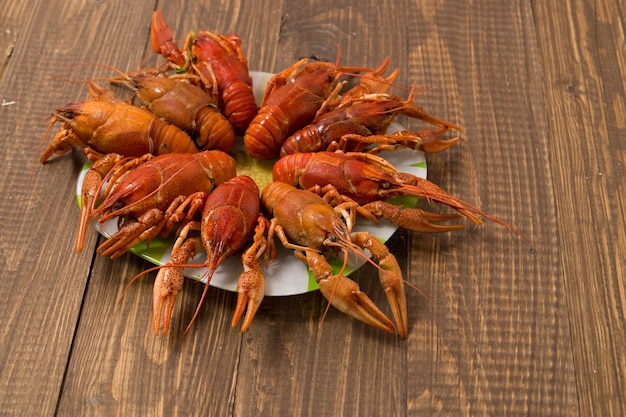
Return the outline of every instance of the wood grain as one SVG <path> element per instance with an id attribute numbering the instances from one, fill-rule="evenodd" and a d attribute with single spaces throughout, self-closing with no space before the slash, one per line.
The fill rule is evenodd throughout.
<path id="1" fill-rule="evenodd" d="M 549 183 L 539 187 L 535 179 L 548 176 L 546 121 L 541 115 L 543 106 L 534 32 L 523 29 L 532 24 L 532 11 L 527 7 L 498 2 L 470 6 L 445 1 L 436 7 L 419 9 L 420 31 L 416 36 L 411 68 L 424 71 L 418 77 L 436 84 L 436 75 L 444 80 L 441 86 L 427 93 L 435 96 L 434 103 L 457 102 L 458 122 L 465 127 L 463 144 L 429 160 L 429 175 L 445 185 L 451 193 L 466 199 L 514 226 L 528 237 L 527 241 L 492 224 L 457 234 L 431 237 L 414 236 L 411 248 L 420 256 L 411 259 L 410 276 L 425 268 L 425 276 L 421 282 L 426 293 L 433 297 L 434 308 L 427 309 L 410 336 L 423 341 L 410 344 L 409 363 L 415 374 L 415 383 L 409 385 L 410 410 L 416 414 L 443 413 L 453 415 L 570 415 L 576 404 L 572 358 L 567 354 L 568 322 L 555 242 L 550 232 L 555 226 L 552 190 Z M 438 72 L 418 62 L 434 62 L 443 68 Z M 555 400 L 549 404 L 543 403 L 546 395 Z M 558 390 L 547 395 L 547 389 Z"/>
<path id="2" fill-rule="evenodd" d="M 607 0 L 592 3 L 576 0 L 553 2 L 439 0 L 435 2 L 372 0 L 273 1 L 259 4 L 251 1 L 69 2 L 32 0 L 0 7 L 0 49 L 3 53 L 0 77 L 0 154 L 3 168 L 0 172 L 0 295 L 4 301 L 0 314 L 0 415 L 85 416 L 135 415 L 332 416 L 350 415 L 533 416 L 626 416 L 626 363 L 625 274 L 626 266 L 625 153 L 626 115 L 625 5 Z M 240 35 L 252 70 L 279 71 L 303 56 L 375 68 L 387 55 L 401 71 L 396 92 L 405 95 L 414 82 L 421 92 L 415 101 L 432 114 L 463 126 L 460 143 L 444 152 L 427 156 L 429 180 L 517 228 L 527 240 L 492 222 L 448 234 L 429 235 L 398 231 L 387 244 L 399 261 L 408 284 L 409 334 L 406 340 L 380 332 L 331 309 L 318 292 L 288 297 L 266 297 L 251 328 L 243 334 L 229 327 L 237 295 L 212 288 L 192 331 L 184 333 L 204 287 L 189 280 L 177 304 L 169 337 L 155 338 L 150 327 L 153 273 L 136 281 L 120 301 L 128 281 L 150 265 L 130 253 L 114 261 L 94 255 L 100 238 L 90 230 L 83 254 L 73 253 L 78 216 L 74 194 L 76 177 L 84 159 L 77 151 L 40 166 L 38 159 L 49 115 L 55 107 L 87 97 L 84 84 L 66 82 L 109 75 L 109 70 L 85 63 L 104 63 L 126 70 L 162 62 L 149 48 L 149 23 L 152 10 L 160 8 L 181 44 L 189 30 L 203 29 Z M 352 276 L 384 311 L 390 312 L 373 268 L 367 264 Z M 421 208 L 446 212 L 441 206 L 420 201 Z M 403 117 L 401 123 L 419 129 L 423 123 Z"/>
<path id="3" fill-rule="evenodd" d="M 536 4 L 537 29 L 542 59 L 550 63 L 545 72 L 545 92 L 550 135 L 567 133 L 567 146 L 551 142 L 549 150 L 555 179 L 554 184 L 557 194 L 558 242 L 561 249 L 570 318 L 573 349 L 581 415 L 621 415 L 626 413 L 625 401 L 600 399 L 626 392 L 624 373 L 626 368 L 625 295 L 626 212 L 624 205 L 626 150 L 623 102 L 626 90 L 624 75 L 624 4 L 610 2 L 592 5 L 581 2 L 571 2 L 557 14 L 549 5 Z M 546 25 L 548 14 L 555 17 Z"/>

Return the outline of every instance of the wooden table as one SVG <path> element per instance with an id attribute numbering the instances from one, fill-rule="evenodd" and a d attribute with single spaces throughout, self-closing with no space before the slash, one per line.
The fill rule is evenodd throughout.
<path id="1" fill-rule="evenodd" d="M 621 416 L 626 415 L 626 287 L 626 90 L 625 3 L 616 1 L 479 1 L 447 0 L 435 2 L 343 0 L 257 2 L 253 1 L 90 2 L 36 1 L 4 1 L 1 10 L 0 135 L 2 139 L 0 263 L 2 307 L 0 311 L 0 415 L 111 416 L 132 415 L 349 416 Z M 150 266 L 132 253 L 113 261 L 94 254 L 100 238 L 91 228 L 83 254 L 72 251 L 79 217 L 73 190 L 83 160 L 79 150 L 41 166 L 38 161 L 49 115 L 58 106 L 88 97 L 84 84 L 67 82 L 110 75 L 110 71 L 86 63 L 108 64 L 125 71 L 139 67 L 143 59 L 158 62 L 148 45 L 150 15 L 159 7 L 180 40 L 195 28 L 239 34 L 252 69 L 276 73 L 305 55 L 335 62 L 339 46 L 342 63 L 374 67 L 388 55 L 401 72 L 396 84 L 424 88 L 416 101 L 431 113 L 464 126 L 461 142 L 443 153 L 428 155 L 428 179 L 517 228 L 530 238 L 529 242 L 492 223 L 451 233 L 431 235 L 398 231 L 387 244 L 398 258 L 406 279 L 426 295 L 408 288 L 409 334 L 405 340 L 369 327 L 331 309 L 318 339 L 318 326 L 327 304 L 319 292 L 295 296 L 266 298 L 251 328 L 245 334 L 229 328 L 237 294 L 211 288 L 199 319 L 185 338 L 182 333 L 204 287 L 188 281 L 176 310 L 171 335 L 155 338 L 149 325 L 153 275 L 138 281 L 118 305 L 119 296 L 131 277 Z M 388 310 L 373 267 L 365 266 L 353 276 L 376 303 Z M 401 119 L 409 127 L 418 127 L 417 121 Z"/>

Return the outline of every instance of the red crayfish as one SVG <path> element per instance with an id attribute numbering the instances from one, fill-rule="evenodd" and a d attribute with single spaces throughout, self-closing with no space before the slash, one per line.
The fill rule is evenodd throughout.
<path id="1" fill-rule="evenodd" d="M 218 186 L 211 192 L 200 197 L 202 214 L 201 221 L 190 220 L 181 229 L 172 251 L 170 262 L 159 269 L 154 285 L 153 298 L 153 332 L 158 335 L 162 317 L 163 319 L 163 335 L 167 334 L 175 301 L 182 288 L 184 279 L 182 271 L 183 267 L 203 266 L 207 268 L 203 276 L 205 288 L 194 315 L 187 327 L 188 331 L 196 318 L 205 297 L 213 273 L 226 258 L 240 252 L 252 238 L 252 243 L 242 256 L 244 270 L 239 279 L 239 291 L 237 307 L 233 320 L 233 328 L 237 324 L 247 305 L 247 313 L 242 326 L 242 332 L 247 329 L 260 305 L 264 295 L 264 280 L 258 259 L 266 248 L 265 233 L 266 220 L 260 216 L 259 191 L 253 180 L 247 176 L 238 176 Z M 189 261 L 202 250 L 206 251 L 207 259 L 203 265 L 188 265 Z M 194 205 L 188 208 L 184 203 L 177 211 L 187 211 L 187 218 L 193 215 L 199 205 Z M 200 237 L 189 237 L 191 231 L 200 229 Z"/>
<path id="2" fill-rule="evenodd" d="M 206 92 L 217 98 L 220 110 L 227 118 L 232 125 L 236 134 L 242 134 L 259 111 L 252 92 L 252 80 L 249 74 L 247 60 L 241 46 L 241 39 L 236 35 L 223 35 L 204 31 L 197 33 L 190 33 L 182 51 L 173 43 L 173 34 L 167 25 L 161 11 L 157 10 L 153 13 L 151 28 L 151 41 L 153 50 L 165 57 L 178 72 L 192 72 L 199 76 Z"/>
<path id="3" fill-rule="evenodd" d="M 273 179 L 306 189 L 318 189 L 323 193 L 333 191 L 328 195 L 341 200 L 355 201 L 359 206 L 358 212 L 369 219 L 382 217 L 406 229 L 421 232 L 437 232 L 459 229 L 462 225 L 437 225 L 430 223 L 459 217 L 453 214 L 441 214 L 429 213 L 419 209 L 405 209 L 391 204 L 385 201 L 395 196 L 413 196 L 422 197 L 445 204 L 478 225 L 482 224 L 481 216 L 504 226 L 509 230 L 513 230 L 509 225 L 491 216 L 487 215 L 472 205 L 448 194 L 442 189 L 428 180 L 398 171 L 395 167 L 379 156 L 361 153 L 318 152 L 289 155 L 280 159 L 273 167 Z"/>
<path id="4" fill-rule="evenodd" d="M 389 301 L 400 337 L 404 338 L 408 332 L 406 301 L 401 270 L 395 258 L 382 243 L 369 233 L 361 232 L 351 233 L 355 215 L 350 206 L 343 204 L 334 208 L 318 195 L 306 190 L 302 190 L 281 182 L 273 182 L 264 187 L 261 197 L 261 206 L 267 218 L 271 219 L 268 235 L 268 243 L 273 245 L 273 236 L 277 235 L 284 246 L 294 250 L 294 255 L 309 267 L 320 287 L 320 291 L 331 304 L 344 313 L 387 332 L 395 331 L 396 327 L 365 293 L 361 292 L 357 283 L 343 275 L 343 268 L 338 274 L 334 274 L 326 258 L 329 254 L 342 253 L 346 260 L 349 252 L 367 258 L 362 249 L 366 249 L 372 254 L 372 258 L 379 271 L 379 278 Z"/>
<path id="5" fill-rule="evenodd" d="M 234 159 L 222 151 L 214 150 L 191 154 L 170 154 L 154 157 L 150 155 L 129 160 L 116 155 L 99 161 L 109 161 L 109 165 L 100 170 L 99 163 L 94 164 L 86 176 L 82 194 L 81 223 L 77 243 L 77 251 L 82 249 L 85 232 L 91 217 L 100 216 L 99 223 L 118 216 L 122 227 L 109 239 L 99 246 L 98 253 L 104 256 L 118 257 L 140 241 L 149 241 L 160 234 L 167 234 L 176 224 L 184 219 L 175 210 L 189 198 L 193 198 L 198 192 L 208 193 L 216 186 L 236 176 Z M 109 181 L 100 205 L 95 208 L 102 180 L 102 175 L 105 171 Z"/>
<path id="6" fill-rule="evenodd" d="M 281 157 L 289 154 L 340 149 L 344 151 L 362 151 L 371 144 L 378 144 L 371 152 L 377 152 L 394 149 L 401 146 L 431 152 L 438 152 L 447 148 L 457 141 L 459 137 L 443 141 L 439 138 L 450 129 L 461 130 L 458 126 L 430 115 L 421 108 L 413 103 L 413 90 L 407 100 L 388 93 L 398 74 L 397 70 L 393 72 L 385 79 L 382 74 L 389 62 L 388 58 L 378 69 L 360 76 L 360 83 L 338 97 L 331 97 L 324 103 L 311 123 L 289 136 L 282 145 L 280 153 Z M 394 122 L 399 114 L 424 121 L 430 124 L 441 126 L 438 130 L 403 131 L 392 135 L 385 134 L 390 125 Z"/>
<path id="7" fill-rule="evenodd" d="M 290 154 L 322 151 L 339 149 L 346 152 L 351 151 L 360 152 L 370 145 L 376 146 L 368 151 L 373 153 L 403 147 L 421 150 L 425 152 L 438 152 L 446 149 L 458 141 L 458 137 L 446 140 L 441 140 L 442 135 L 452 126 L 458 128 L 423 113 L 417 113 L 411 99 L 403 100 L 398 97 L 385 94 L 378 94 L 365 97 L 350 105 L 338 107 L 315 118 L 309 125 L 297 131 L 285 140 L 280 151 L 281 157 Z M 383 134 L 401 113 L 428 120 L 434 123 L 442 124 L 442 128 L 434 131 L 426 129 L 414 132 L 404 130 L 393 134 L 387 135 Z"/>
<path id="8" fill-rule="evenodd" d="M 102 89 L 90 81 L 89 88 L 91 99 L 83 102 L 75 102 L 56 109 L 51 118 L 45 138 L 55 123 L 62 122 L 62 126 L 40 158 L 40 162 L 44 163 L 54 154 L 65 154 L 75 147 L 85 148 L 90 159 L 95 159 L 107 153 L 116 153 L 130 157 L 139 157 L 146 154 L 191 153 L 199 151 L 188 134 L 177 127 L 167 123 L 148 111 L 115 98 L 110 91 Z"/>
<path id="9" fill-rule="evenodd" d="M 379 69 L 373 71 L 367 68 L 342 66 L 325 62 L 311 62 L 307 59 L 302 59 L 271 78 L 266 88 L 259 112 L 252 121 L 244 136 L 244 143 L 247 151 L 250 156 L 257 159 L 270 159 L 277 158 L 284 141 L 295 132 L 309 124 L 320 110 L 327 99 L 336 95 L 342 86 L 339 79 L 346 73 L 371 72 L 384 71 L 389 61 L 384 62 Z"/>
<path id="10" fill-rule="evenodd" d="M 217 101 L 207 94 L 203 89 L 196 85 L 186 77 L 173 76 L 169 77 L 137 72 L 122 76 L 121 82 L 130 88 L 135 92 L 136 96 L 149 111 L 164 120 L 188 133 L 200 150 L 207 150 L 214 149 L 229 152 L 233 149 L 235 138 L 233 127 L 219 111 Z M 113 78 L 112 82 L 120 82 Z"/>

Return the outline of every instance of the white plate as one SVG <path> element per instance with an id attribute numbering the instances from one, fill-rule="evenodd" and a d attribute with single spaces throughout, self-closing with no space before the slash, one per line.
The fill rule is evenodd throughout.
<path id="1" fill-rule="evenodd" d="M 266 296 L 282 296 L 299 294 L 315 290 L 319 288 L 306 266 L 294 257 L 291 251 L 284 249 L 278 241 L 279 256 L 267 269 L 263 268 L 266 281 Z M 407 149 L 379 154 L 403 172 L 407 172 L 422 178 L 426 178 L 426 162 L 423 152 Z M 148 247 L 142 242 L 130 251 L 156 265 L 164 265 L 169 261 L 174 238 L 156 239 L 152 241 Z M 212 277 L 210 285 L 230 291 L 237 291 L 237 280 L 243 269 L 238 256 L 232 256 L 219 267 Z M 382 219 L 377 226 L 359 218 L 354 231 L 368 231 L 384 242 L 388 240 L 396 230 L 396 226 Z M 272 74 L 250 71 L 253 81 L 255 98 L 260 102 L 267 82 Z M 96 226 L 98 232 L 108 238 L 117 231 L 117 218 Z M 206 269 L 186 268 L 183 274 L 189 278 L 206 282 L 201 278 Z M 271 175 L 271 167 L 260 164 L 255 167 L 256 172 L 246 172 L 246 168 L 242 169 L 238 166 L 238 174 L 247 174 L 254 178 L 260 168 L 267 170 L 266 175 Z M 80 205 L 80 190 L 89 165 L 85 165 L 77 182 L 76 196 Z M 362 266 L 365 261 L 350 257 L 348 274 Z M 411 207 L 415 202 L 415 198 L 403 198 L 395 202 Z M 196 256 L 190 263 L 203 263 L 207 256 L 203 253 Z M 395 123 L 390 127 L 389 132 L 404 129 L 400 124 Z M 335 267 L 341 268 L 337 261 Z M 241 141 L 237 146 L 242 146 Z"/>

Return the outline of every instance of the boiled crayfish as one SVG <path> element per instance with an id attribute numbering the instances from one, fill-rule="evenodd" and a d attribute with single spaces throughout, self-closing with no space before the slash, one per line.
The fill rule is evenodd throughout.
<path id="1" fill-rule="evenodd" d="M 248 311 L 242 327 L 242 332 L 247 329 L 263 298 L 264 292 L 264 280 L 258 259 L 264 252 L 266 245 L 264 236 L 266 221 L 260 214 L 259 191 L 253 180 L 247 176 L 238 176 L 217 186 L 213 191 L 202 196 L 203 204 L 201 221 L 190 220 L 181 229 L 174 245 L 170 262 L 160 269 L 155 280 L 153 296 L 153 323 L 154 333 L 158 335 L 162 317 L 163 319 L 163 335 L 167 334 L 175 301 L 182 288 L 184 279 L 181 265 L 189 267 L 188 262 L 203 249 L 207 255 L 207 260 L 202 266 L 208 268 L 203 275 L 205 288 L 195 313 L 186 329 L 188 330 L 196 318 L 206 294 L 212 276 L 217 268 L 226 258 L 240 252 L 252 238 L 253 242 L 242 256 L 244 271 L 239 278 L 239 302 L 233 321 L 233 327 L 237 323 L 246 307 Z M 200 236 L 196 237 L 189 236 L 191 232 L 200 229 Z"/>
<path id="2" fill-rule="evenodd" d="M 504 226 L 511 231 L 516 230 L 500 220 L 486 214 L 474 206 L 458 198 L 452 196 L 430 181 L 399 171 L 388 162 L 379 156 L 355 152 L 350 153 L 332 152 L 318 152 L 289 155 L 280 159 L 273 167 L 273 177 L 275 181 L 281 181 L 305 189 L 319 188 L 322 193 L 331 192 L 330 196 L 336 197 L 340 200 L 356 202 L 359 206 L 359 212 L 369 219 L 382 217 L 406 229 L 419 232 L 438 232 L 458 229 L 462 225 L 435 225 L 430 222 L 454 219 L 457 215 L 429 213 L 419 209 L 400 208 L 385 201 L 395 196 L 412 196 L 421 197 L 447 205 L 477 225 L 482 224 L 481 216 Z"/>
<path id="3" fill-rule="evenodd" d="M 252 80 L 249 74 L 247 60 L 241 46 L 241 39 L 236 35 L 225 35 L 203 31 L 189 34 L 184 48 L 180 50 L 173 41 L 173 34 L 167 25 L 160 10 L 156 10 L 152 15 L 151 36 L 152 47 L 154 51 L 163 55 L 178 72 L 191 72 L 199 76 L 206 91 L 218 100 L 220 110 L 227 118 L 232 125 L 236 134 L 242 134 L 258 112 L 252 89 Z"/>
<path id="4" fill-rule="evenodd" d="M 266 88 L 259 112 L 250 124 L 244 135 L 244 143 L 247 151 L 250 156 L 257 159 L 273 159 L 278 157 L 284 141 L 292 134 L 308 125 L 316 116 L 327 100 L 337 95 L 343 84 L 339 79 L 346 73 L 373 72 L 382 71 L 387 66 L 388 60 L 381 65 L 382 69 L 373 70 L 361 67 L 341 66 L 338 62 L 334 64 L 325 62 L 312 62 L 307 59 L 302 59 L 271 78 Z"/>
<path id="5" fill-rule="evenodd" d="M 40 162 L 44 163 L 54 154 L 65 154 L 75 147 L 88 149 L 90 158 L 95 160 L 105 154 L 116 153 L 130 157 L 139 157 L 146 154 L 185 153 L 194 153 L 198 150 L 190 136 L 177 127 L 167 123 L 148 111 L 113 97 L 111 92 L 98 87 L 95 83 L 89 82 L 89 89 L 91 100 L 71 103 L 56 109 L 52 115 L 44 140 L 55 123 L 62 122 L 62 127 L 53 137 L 50 144 L 46 148 L 40 158 Z"/>
<path id="6" fill-rule="evenodd" d="M 223 115 L 219 112 L 217 100 L 208 95 L 203 89 L 189 81 L 187 78 L 174 76 L 168 77 L 138 72 L 123 76 L 123 83 L 135 91 L 137 97 L 150 112 L 171 124 L 187 132 L 200 150 L 220 150 L 226 152 L 231 152 L 234 146 L 235 138 L 233 127 Z"/>
<path id="7" fill-rule="evenodd" d="M 122 226 L 113 236 L 98 247 L 98 254 L 116 258 L 141 241 L 149 241 L 160 234 L 167 235 L 177 223 L 182 221 L 187 217 L 178 208 L 189 204 L 202 197 L 202 193 L 208 193 L 216 186 L 236 176 L 234 159 L 222 151 L 213 150 L 192 154 L 170 154 L 154 157 L 149 155 L 131 160 L 120 159 L 111 167 L 109 184 L 105 190 L 101 204 L 95 208 L 100 181 L 97 188 L 89 193 L 91 200 L 82 201 L 82 217 L 80 239 L 84 238 L 84 231 L 91 217 L 99 217 L 100 223 L 118 216 Z M 76 245 L 82 248 L 82 242 Z"/>
<path id="8" fill-rule="evenodd" d="M 388 332 L 396 332 L 396 327 L 365 293 L 361 292 L 357 283 L 343 275 L 343 269 L 338 274 L 334 274 L 327 260 L 327 255 L 340 252 L 346 260 L 350 251 L 360 257 L 367 258 L 362 249 L 369 250 L 379 271 L 379 278 L 389 301 L 397 327 L 398 334 L 404 338 L 408 332 L 406 301 L 401 270 L 394 256 L 373 236 L 366 232 L 351 233 L 354 220 L 354 214 L 348 205 L 343 204 L 334 208 L 318 195 L 306 190 L 302 190 L 281 182 L 273 182 L 264 187 L 261 197 L 261 204 L 266 217 L 271 218 L 268 239 L 271 245 L 275 233 L 284 246 L 294 250 L 294 254 L 310 268 L 320 287 L 320 291 L 331 304 L 347 315 Z"/>
<path id="9" fill-rule="evenodd" d="M 456 143 L 458 137 L 444 141 L 438 140 L 448 129 L 461 130 L 457 125 L 432 116 L 413 103 L 415 93 L 411 92 L 407 99 L 388 93 L 398 74 L 395 70 L 386 79 L 382 75 L 388 64 L 388 58 L 379 68 L 360 76 L 360 82 L 339 97 L 331 96 L 322 105 L 315 118 L 306 126 L 290 135 L 282 144 L 280 156 L 297 153 L 314 152 L 339 149 L 343 151 L 361 151 L 373 144 L 380 144 L 368 152 L 379 152 L 404 147 L 430 152 L 438 152 Z M 430 124 L 441 126 L 441 129 L 434 131 L 425 129 L 418 132 L 403 131 L 402 134 L 389 135 L 385 134 L 389 127 L 400 114 L 413 118 L 422 120 Z"/>

